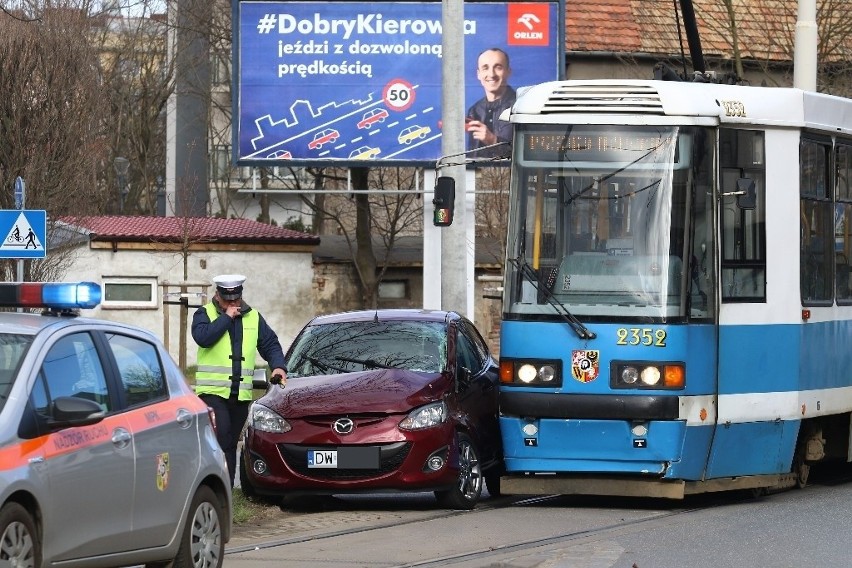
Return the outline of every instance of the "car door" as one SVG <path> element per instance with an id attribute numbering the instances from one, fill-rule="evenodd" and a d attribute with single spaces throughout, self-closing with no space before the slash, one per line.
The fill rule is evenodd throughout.
<path id="1" fill-rule="evenodd" d="M 47 434 L 42 456 L 32 461 L 33 468 L 44 473 L 48 480 L 51 498 L 43 504 L 44 542 L 48 556 L 58 561 L 109 554 L 133 548 L 131 536 L 134 486 L 134 449 L 130 426 L 125 415 L 118 411 L 91 333 L 79 332 L 62 336 L 46 350 L 30 396 L 31 407 L 45 426 L 51 415 L 51 402 L 59 397 L 78 397 L 96 401 L 107 414 L 104 419 L 92 425 L 57 429 Z"/>
<path id="2" fill-rule="evenodd" d="M 135 467 L 136 487 L 133 513 L 134 541 L 137 547 L 162 546 L 170 541 L 179 527 L 179 522 L 187 501 L 192 498 L 200 460 L 200 451 L 196 415 L 180 403 L 180 398 L 172 400 L 169 395 L 164 369 L 156 345 L 142 338 L 125 334 L 108 332 L 103 337 L 119 386 L 134 438 L 136 454 Z"/>
<path id="3" fill-rule="evenodd" d="M 499 438 L 497 411 L 497 383 L 498 379 L 496 371 L 490 364 L 491 360 L 477 343 L 477 339 L 482 340 L 471 325 L 460 319 L 456 326 L 456 379 L 459 383 L 459 402 L 465 413 L 469 415 L 471 422 L 475 427 L 475 434 L 481 457 L 487 462 L 499 455 Z"/>

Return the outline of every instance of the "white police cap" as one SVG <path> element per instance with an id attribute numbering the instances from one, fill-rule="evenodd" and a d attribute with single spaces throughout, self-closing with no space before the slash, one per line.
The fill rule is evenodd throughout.
<path id="1" fill-rule="evenodd" d="M 242 286 L 246 279 L 246 276 L 237 274 L 229 274 L 225 275 L 220 275 L 213 278 L 213 281 L 217 288 L 220 297 L 226 300 L 232 300 L 239 299 L 242 294 Z"/>

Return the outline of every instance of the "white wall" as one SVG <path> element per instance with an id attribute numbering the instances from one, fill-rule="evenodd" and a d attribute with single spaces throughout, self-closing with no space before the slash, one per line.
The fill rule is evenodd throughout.
<path id="1" fill-rule="evenodd" d="M 261 252 L 234 250 L 230 251 L 194 251 L 189 257 L 187 282 L 211 284 L 207 291 L 212 294 L 212 278 L 217 275 L 239 273 L 248 276 L 244 286 L 244 300 L 259 311 L 278 335 L 285 351 L 302 326 L 315 315 L 312 287 L 313 275 L 311 252 Z M 150 251 L 124 250 L 92 250 L 86 245 L 81 247 L 72 268 L 65 274 L 64 281 L 93 281 L 102 285 L 105 277 L 123 277 L 134 276 L 155 277 L 159 285 L 168 282 L 175 284 L 183 281 L 183 262 L 181 254 Z M 175 360 L 180 361 L 180 305 L 163 305 L 163 288 L 158 286 L 158 307 L 149 309 L 106 309 L 101 307 L 91 310 L 83 310 L 81 315 L 131 323 L 150 330 L 162 340 L 164 336 L 164 309 L 169 309 L 169 350 Z M 197 348 L 191 338 L 189 327 L 196 308 L 188 309 L 186 335 L 187 339 L 186 358 L 188 366 L 195 363 Z M 195 305 L 202 303 L 202 299 L 191 298 L 188 303 Z M 189 291 L 201 291 L 199 286 L 191 286 Z"/>

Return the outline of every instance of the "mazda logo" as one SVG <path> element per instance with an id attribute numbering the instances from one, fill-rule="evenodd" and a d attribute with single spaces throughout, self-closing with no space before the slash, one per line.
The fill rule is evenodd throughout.
<path id="1" fill-rule="evenodd" d="M 350 434 L 354 429 L 354 422 L 349 418 L 338 418 L 334 423 L 332 428 L 337 434 L 344 435 Z"/>

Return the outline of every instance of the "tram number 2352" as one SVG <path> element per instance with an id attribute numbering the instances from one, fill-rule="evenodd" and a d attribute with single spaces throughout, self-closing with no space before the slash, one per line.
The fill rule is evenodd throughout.
<path id="1" fill-rule="evenodd" d="M 665 329 L 637 328 L 619 328 L 616 330 L 617 338 L 617 345 L 639 345 L 661 347 L 665 347 L 667 335 Z"/>

